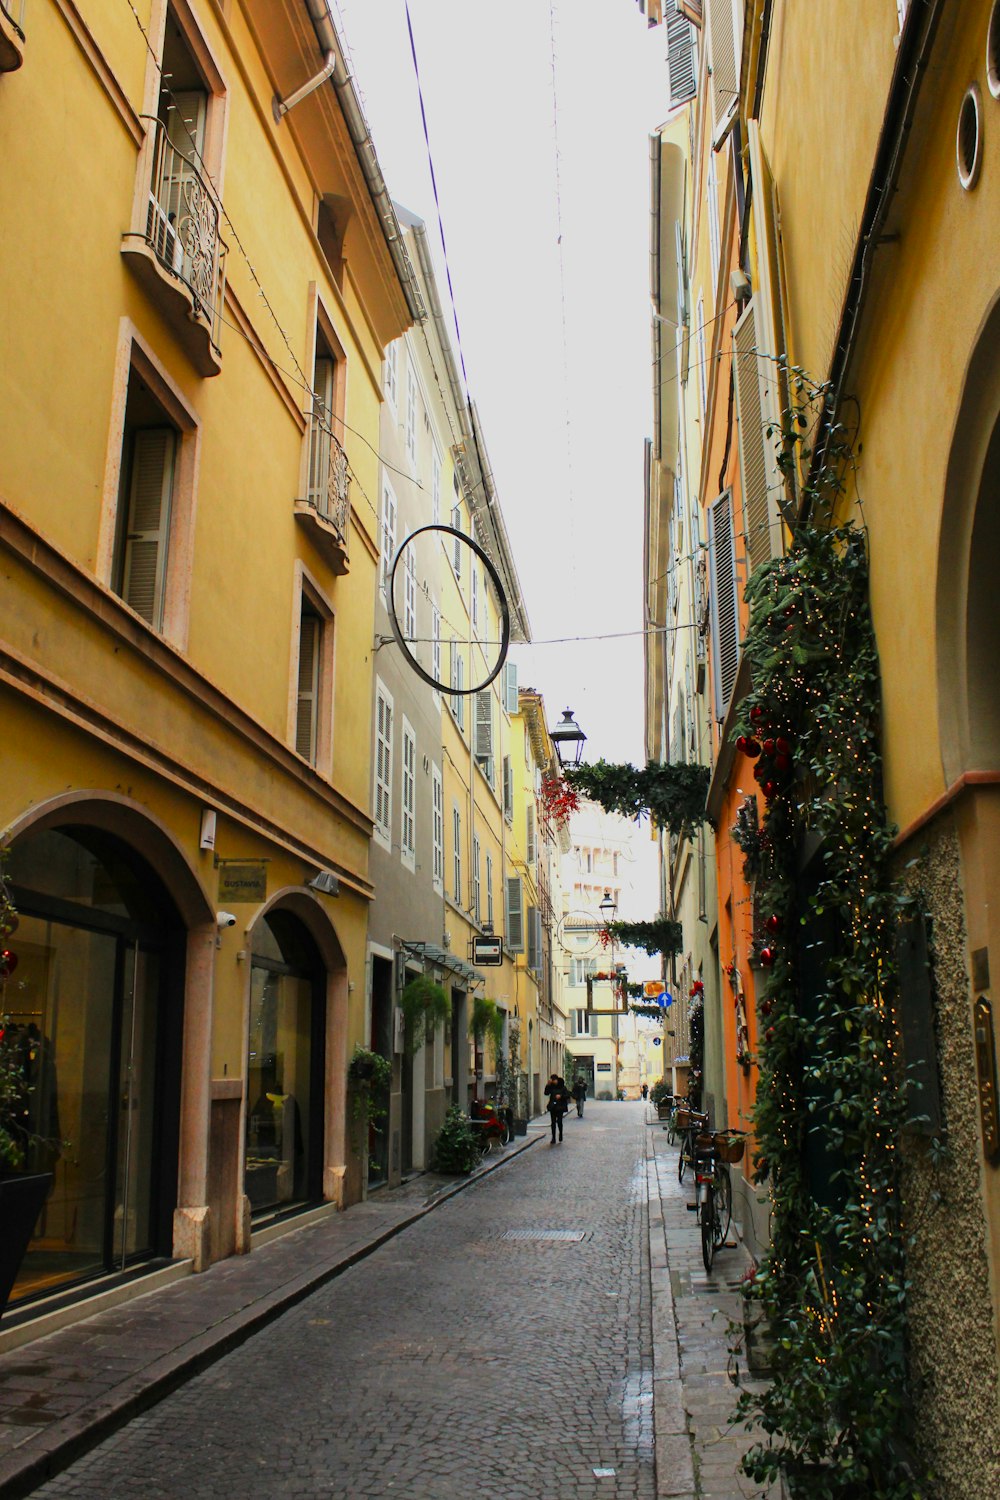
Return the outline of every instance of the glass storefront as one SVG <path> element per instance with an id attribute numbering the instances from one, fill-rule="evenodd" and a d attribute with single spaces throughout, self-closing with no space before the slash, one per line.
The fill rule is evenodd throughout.
<path id="1" fill-rule="evenodd" d="M 284 1211 L 322 1197 L 322 1121 L 325 1005 L 323 999 L 324 971 L 314 944 L 299 920 L 280 909 L 260 919 L 253 933 L 247 1079 L 245 1190 L 254 1215 Z"/>
<path id="2" fill-rule="evenodd" d="M 24 1062 L 26 1090 L 19 1123 L 25 1134 L 27 1169 L 53 1173 L 53 1183 L 13 1291 L 14 1300 L 37 1295 L 83 1277 L 125 1269 L 131 1262 L 163 1251 L 164 1210 L 158 1194 L 170 1195 L 174 1179 L 161 1167 L 168 1138 L 176 1152 L 176 1129 L 171 1130 L 165 1100 L 168 1080 L 177 1091 L 182 991 L 176 993 L 174 1026 L 165 1025 L 165 988 L 171 942 L 183 954 L 183 932 L 176 929 L 172 907 L 154 874 L 118 840 L 95 830 L 67 829 L 30 835 L 13 846 L 8 869 L 20 922 L 13 940 L 19 967 L 5 985 L 3 1010 Z"/>

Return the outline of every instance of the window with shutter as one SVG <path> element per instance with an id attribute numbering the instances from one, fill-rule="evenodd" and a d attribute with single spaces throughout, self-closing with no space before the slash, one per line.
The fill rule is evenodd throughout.
<path id="1" fill-rule="evenodd" d="M 441 460 L 436 448 L 432 448 L 432 524 L 439 525 L 441 517 Z"/>
<path id="2" fill-rule="evenodd" d="M 321 642 L 322 620 L 304 599 L 301 606 L 298 663 L 296 735 L 295 747 L 298 754 L 314 765 L 316 760 L 319 692 L 319 669 L 321 657 Z"/>
<path id="3" fill-rule="evenodd" d="M 541 914 L 539 908 L 530 905 L 527 909 L 527 965 L 530 970 L 538 971 L 541 966 Z"/>
<path id="4" fill-rule="evenodd" d="M 698 298 L 695 325 L 695 357 L 697 366 L 699 395 L 701 415 L 703 420 L 706 416 L 708 380 L 706 335 L 705 330 L 704 301 L 702 296 Z"/>
<path id="5" fill-rule="evenodd" d="M 504 708 L 508 715 L 513 716 L 518 713 L 518 677 L 516 663 L 506 662 L 503 669 L 503 692 Z"/>
<path id="6" fill-rule="evenodd" d="M 473 891 L 472 914 L 476 923 L 480 923 L 481 899 L 481 847 L 478 835 L 473 835 L 472 861 L 473 865 Z"/>
<path id="7" fill-rule="evenodd" d="M 415 556 L 414 548 L 412 544 L 407 548 L 404 567 L 404 638 L 412 642 L 416 636 L 416 602 L 417 590 Z"/>
<path id="8" fill-rule="evenodd" d="M 398 343 L 392 342 L 386 349 L 385 377 L 384 386 L 385 393 L 394 408 L 397 404 L 398 384 Z"/>
<path id="9" fill-rule="evenodd" d="M 535 808 L 530 804 L 526 809 L 526 862 L 530 870 L 535 866 L 537 852 L 536 842 Z"/>
<path id="10" fill-rule="evenodd" d="M 462 902 L 462 865 L 461 854 L 462 840 L 461 813 L 457 804 L 453 804 L 453 898 L 460 906 Z"/>
<path id="11" fill-rule="evenodd" d="M 709 513 L 709 577 L 712 668 L 715 692 L 715 712 L 718 719 L 723 719 L 734 686 L 739 664 L 739 629 L 736 560 L 732 508 L 732 493 L 728 490 L 712 504 Z"/>
<path id="12" fill-rule="evenodd" d="M 492 854 L 487 853 L 486 860 L 486 926 L 492 930 L 494 922 L 494 910 L 493 881 L 494 870 Z"/>
<path id="13" fill-rule="evenodd" d="M 522 882 L 520 877 L 508 877 L 506 881 L 506 945 L 509 951 L 516 953 L 524 952 L 524 931 L 522 897 Z"/>
<path id="14" fill-rule="evenodd" d="M 443 890 L 444 852 L 443 785 L 442 772 L 435 764 L 432 768 L 432 877 L 434 889 L 440 894 Z"/>
<path id="15" fill-rule="evenodd" d="M 432 630 L 431 653 L 432 661 L 431 674 L 436 682 L 441 682 L 442 657 L 441 644 L 441 614 L 437 604 L 432 604 Z"/>
<path id="16" fill-rule="evenodd" d="M 380 582 L 383 589 L 387 587 L 390 566 L 396 552 L 396 529 L 397 507 L 396 497 L 388 480 L 384 480 L 382 497 Z"/>
<path id="17" fill-rule="evenodd" d="M 718 149 L 735 117 L 738 101 L 739 82 L 735 25 L 734 0 L 707 0 L 708 29 L 713 119 L 713 145 Z"/>
<path id="18" fill-rule="evenodd" d="M 412 373 L 408 368 L 406 378 L 405 444 L 408 457 L 412 465 L 416 466 L 416 384 Z"/>
<path id="19" fill-rule="evenodd" d="M 412 727 L 404 716 L 402 738 L 401 793 L 401 860 L 411 870 L 415 870 L 415 791 L 416 739 Z"/>
<path id="20" fill-rule="evenodd" d="M 166 569 L 177 438 L 175 430 L 168 427 L 139 429 L 133 433 L 129 487 L 117 590 L 129 605 L 157 630 L 162 626 Z"/>
<path id="21" fill-rule="evenodd" d="M 696 34 L 691 22 L 681 15 L 675 14 L 667 18 L 667 63 L 670 107 L 674 107 L 694 97 L 697 87 Z"/>
<path id="22" fill-rule="evenodd" d="M 487 689 L 476 694 L 475 748 L 474 752 L 478 761 L 485 763 L 491 761 L 493 753 L 493 702 L 491 690 Z"/>
<path id="23" fill-rule="evenodd" d="M 461 576 L 461 565 L 462 543 L 459 537 L 455 536 L 453 540 L 453 552 L 452 565 L 457 578 Z M 451 526 L 456 532 L 461 532 L 461 507 L 457 504 L 452 508 L 451 519 Z"/>
<path id="24" fill-rule="evenodd" d="M 775 539 L 765 449 L 765 425 L 762 409 L 754 297 L 743 313 L 734 330 L 734 377 L 746 550 L 750 571 L 771 558 Z"/>
<path id="25" fill-rule="evenodd" d="M 787 373 L 780 358 L 786 351 L 783 316 L 775 186 L 761 143 L 758 121 L 747 121 L 747 141 L 751 188 L 753 230 L 756 248 L 754 308 L 758 350 L 758 372 L 761 390 L 761 411 L 765 432 L 765 460 L 767 468 L 769 493 L 772 498 L 772 523 L 778 523 L 779 513 L 774 497 L 783 494 L 784 480 L 778 467 L 775 442 L 766 438 L 766 428 L 772 425 L 777 432 L 782 414 L 790 405 Z M 776 524 L 772 541 L 783 548 L 783 535 L 780 524 Z"/>
<path id="26" fill-rule="evenodd" d="M 504 756 L 502 764 L 503 804 L 504 815 L 507 822 L 512 824 L 513 818 L 513 778 L 511 761 L 509 756 Z"/>
<path id="27" fill-rule="evenodd" d="M 474 629 L 478 629 L 479 621 L 479 574 L 474 560 L 471 567 L 471 622 Z"/>
<path id="28" fill-rule="evenodd" d="M 391 698 L 379 682 L 376 689 L 376 725 L 374 815 L 375 833 L 387 846 L 391 848 L 391 803 L 393 706 Z"/>

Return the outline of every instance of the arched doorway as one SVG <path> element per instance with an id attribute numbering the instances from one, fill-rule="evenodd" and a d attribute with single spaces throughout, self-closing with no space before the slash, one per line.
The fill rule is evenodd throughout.
<path id="1" fill-rule="evenodd" d="M 35 1297 L 84 1279 L 125 1270 L 146 1259 L 171 1254 L 173 1212 L 176 1201 L 186 933 L 170 894 L 149 863 L 121 838 L 103 828 L 70 822 L 26 831 L 12 845 L 7 871 L 20 920 L 14 941 L 19 967 L 6 985 L 4 1010 L 19 1042 L 30 1087 L 26 1103 L 27 1167 L 53 1173 L 53 1184 L 13 1291 L 15 1301 Z"/>
<path id="2" fill-rule="evenodd" d="M 279 906 L 262 915 L 254 925 L 252 936 L 248 1039 L 244 1190 L 256 1221 L 322 1200 L 324 1153 L 324 1091 L 326 1036 L 326 969 L 316 943 L 304 922 L 294 913 Z"/>

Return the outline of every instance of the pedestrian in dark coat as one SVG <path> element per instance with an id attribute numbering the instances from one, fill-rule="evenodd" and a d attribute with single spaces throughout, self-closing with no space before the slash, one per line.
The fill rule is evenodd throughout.
<path id="1" fill-rule="evenodd" d="M 585 1101 L 587 1097 L 587 1084 L 584 1079 L 578 1077 L 575 1082 L 572 1091 L 572 1097 L 576 1103 L 578 1116 L 582 1118 Z"/>
<path id="2" fill-rule="evenodd" d="M 563 1137 L 563 1121 L 570 1104 L 570 1095 L 563 1078 L 553 1072 L 544 1090 L 547 1101 L 546 1108 L 550 1115 L 551 1125 L 551 1144 L 556 1144 L 557 1137 L 561 1144 Z"/>

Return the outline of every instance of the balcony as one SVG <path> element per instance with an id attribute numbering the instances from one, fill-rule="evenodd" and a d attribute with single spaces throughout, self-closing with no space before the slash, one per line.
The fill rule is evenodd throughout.
<path id="1" fill-rule="evenodd" d="M 310 419 L 308 485 L 306 499 L 295 501 L 295 516 L 309 532 L 313 541 L 327 556 L 336 574 L 346 574 L 348 570 L 348 546 L 350 515 L 349 485 L 350 479 L 346 453 L 330 427 L 329 415 L 320 402 L 319 409 Z"/>
<path id="2" fill-rule="evenodd" d="M 0 73 L 16 71 L 23 64 L 25 38 L 24 27 L 24 16 L 25 0 L 0 0 Z"/>
<path id="3" fill-rule="evenodd" d="M 137 196 L 137 220 L 124 238 L 122 252 L 133 271 L 174 328 L 182 346 L 201 376 L 213 376 L 221 370 L 220 332 L 225 280 L 226 247 L 220 236 L 221 207 L 214 189 L 190 159 L 172 143 L 161 120 L 143 117 L 148 129 L 138 165 L 142 190 Z"/>

